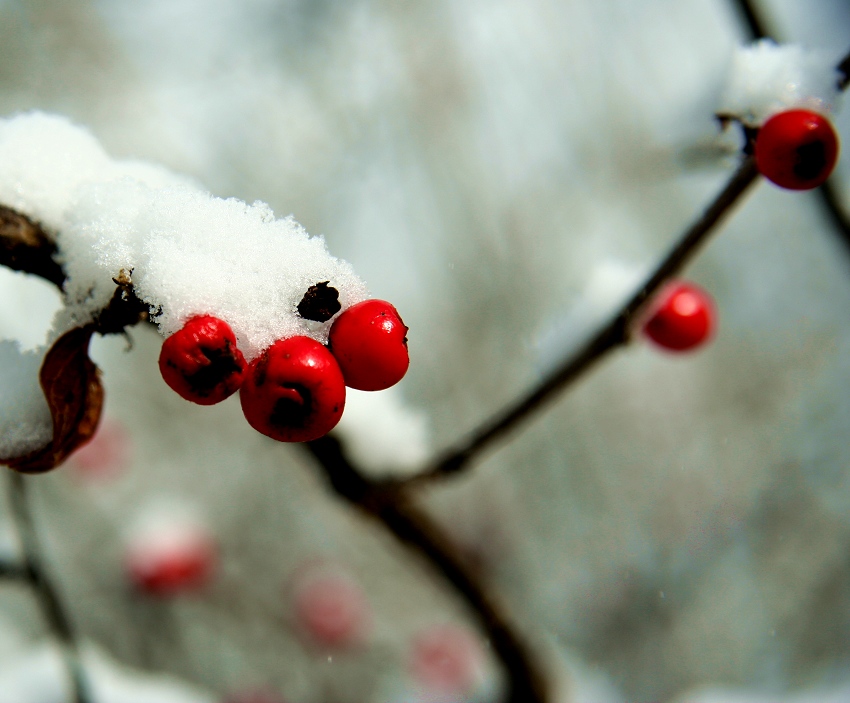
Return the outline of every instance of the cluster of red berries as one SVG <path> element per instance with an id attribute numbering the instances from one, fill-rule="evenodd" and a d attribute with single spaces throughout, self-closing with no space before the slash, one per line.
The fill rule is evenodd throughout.
<path id="1" fill-rule="evenodd" d="M 775 114 L 765 121 L 755 138 L 754 151 L 758 171 L 766 178 L 778 186 L 793 190 L 808 190 L 824 184 L 834 168 L 839 154 L 839 142 L 834 128 L 826 117 L 812 111 L 801 109 L 794 109 Z"/>
<path id="2" fill-rule="evenodd" d="M 244 415 L 254 429 L 278 441 L 301 442 L 319 438 L 331 430 L 341 418 L 345 401 L 345 386 L 360 390 L 383 390 L 397 383 L 406 373 L 409 363 L 406 334 L 408 329 L 393 306 L 387 301 L 372 299 L 353 305 L 338 316 L 331 327 L 327 347 L 307 336 L 297 336 L 278 341 L 248 365 L 237 346 L 236 339 L 229 325 L 221 319 L 208 315 L 194 317 L 163 343 L 158 365 L 167 384 L 184 399 L 203 405 L 217 404 L 238 390 Z"/>

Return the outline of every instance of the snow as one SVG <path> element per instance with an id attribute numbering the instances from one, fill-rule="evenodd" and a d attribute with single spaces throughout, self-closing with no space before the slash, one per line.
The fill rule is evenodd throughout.
<path id="1" fill-rule="evenodd" d="M 838 76 L 832 58 L 821 52 L 809 51 L 798 45 L 778 45 L 766 39 L 738 49 L 733 56 L 729 80 L 718 111 L 722 114 L 734 115 L 747 125 L 757 126 L 774 113 L 791 108 L 806 108 L 822 114 L 834 112 L 839 95 L 836 85 Z"/>
<path id="2" fill-rule="evenodd" d="M 366 288 L 347 263 L 329 254 L 322 237 L 312 237 L 291 217 L 276 219 L 269 205 L 215 197 L 183 178 L 153 165 L 111 159 L 89 132 L 60 117 L 33 112 L 0 121 L 0 201 L 39 221 L 54 234 L 68 279 L 65 286 L 66 307 L 54 321 L 54 335 L 88 321 L 109 302 L 122 269 L 131 273 L 136 295 L 149 304 L 162 335 L 172 334 L 192 315 L 213 314 L 229 322 L 241 348 L 249 362 L 277 340 L 303 334 L 325 343 L 331 322 L 318 323 L 302 319 L 295 310 L 308 287 L 326 280 L 339 291 L 342 310 L 368 297 Z"/>
<path id="3" fill-rule="evenodd" d="M 116 663 L 100 650 L 89 645 L 83 648 L 81 660 L 87 675 L 93 701 L 107 703 L 213 703 L 214 697 L 170 676 L 141 673 Z M 66 670 L 57 647 L 52 645 L 40 645 L 17 655 L 6 658 L 0 671 L 0 703 L 65 703 L 70 700 Z"/>
<path id="4" fill-rule="evenodd" d="M 395 386 L 378 393 L 346 389 L 346 410 L 334 431 L 340 438 L 353 461 L 374 477 L 394 476 L 399 478 L 413 473 L 422 466 L 429 455 L 430 441 L 427 414 L 406 404 L 400 390 Z"/>
<path id="5" fill-rule="evenodd" d="M 22 350 L 17 341 L 0 340 L 0 435 L 0 457 L 15 457 L 44 446 L 52 439 L 53 427 L 49 408 L 39 384 L 39 371 L 46 349 Z"/>

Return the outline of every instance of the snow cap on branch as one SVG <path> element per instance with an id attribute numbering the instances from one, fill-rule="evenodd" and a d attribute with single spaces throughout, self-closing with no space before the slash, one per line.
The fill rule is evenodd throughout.
<path id="1" fill-rule="evenodd" d="M 805 108 L 826 115 L 835 110 L 839 92 L 837 88 L 838 75 L 832 59 L 821 52 L 809 51 L 797 45 L 778 45 L 767 38 L 746 46 L 739 48 L 733 56 L 729 80 L 721 100 L 719 114 L 734 116 L 748 126 L 759 126 L 771 115 L 790 108 Z"/>
<path id="2" fill-rule="evenodd" d="M 56 239 L 59 257 L 68 277 L 65 285 L 66 307 L 54 322 L 54 335 L 87 322 L 109 303 L 122 270 L 131 273 L 135 294 L 149 305 L 163 336 L 173 333 L 194 315 L 212 314 L 229 322 L 247 359 L 252 359 L 277 340 L 303 334 L 325 343 L 330 323 L 302 319 L 296 309 L 309 287 L 325 281 L 338 290 L 342 310 L 368 297 L 366 288 L 347 263 L 330 255 L 322 238 L 312 237 L 291 217 L 276 219 L 268 205 L 214 197 L 185 178 L 158 167 L 138 162 L 112 160 L 90 134 L 63 118 L 34 112 L 0 121 L 0 201 L 40 222 Z"/>

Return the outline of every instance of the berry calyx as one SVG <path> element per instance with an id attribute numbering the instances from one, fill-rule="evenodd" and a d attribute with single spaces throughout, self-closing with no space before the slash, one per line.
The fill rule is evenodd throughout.
<path id="1" fill-rule="evenodd" d="M 241 352 L 237 347 L 235 335 L 227 323 L 213 316 L 205 315 L 191 318 L 183 327 L 164 341 L 159 359 L 159 366 L 163 379 L 179 395 L 185 399 L 201 405 L 211 405 L 219 402 L 230 396 L 241 386 L 246 370 L 246 363 Z"/>
<path id="2" fill-rule="evenodd" d="M 394 306 L 384 300 L 372 299 L 355 304 L 340 314 L 331 327 L 329 334 L 329 348 L 338 361 L 347 385 L 352 388 L 367 391 L 383 390 L 397 383 L 406 374 L 409 364 L 406 334 L 408 330 Z"/>
<path id="3" fill-rule="evenodd" d="M 261 433 L 281 442 L 301 442 L 313 440 L 323 436 L 337 424 L 342 415 L 345 401 L 345 385 L 342 373 L 336 360 L 326 347 L 309 337 L 297 336 L 277 342 L 251 363 L 240 391 L 240 399 L 244 415 L 251 426 Z"/>
<path id="4" fill-rule="evenodd" d="M 838 159 L 839 143 L 835 130 L 827 118 L 813 111 L 797 109 L 778 113 L 769 118 L 760 129 L 755 141 L 755 156 L 758 171 L 772 182 L 783 188 L 794 190 L 805 190 L 814 188 L 824 183 L 831 173 Z"/>
<path id="5" fill-rule="evenodd" d="M 712 335 L 716 325 L 716 315 L 713 301 L 708 293 L 699 287 L 689 282 L 679 282 L 670 285 L 659 297 L 658 303 L 643 329 L 645 334 L 659 346 L 672 351 L 685 351 L 693 349 L 707 342 Z"/>

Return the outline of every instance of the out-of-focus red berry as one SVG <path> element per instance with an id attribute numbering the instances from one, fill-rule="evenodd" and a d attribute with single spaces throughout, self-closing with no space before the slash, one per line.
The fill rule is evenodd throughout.
<path id="1" fill-rule="evenodd" d="M 92 439 L 72 454 L 69 462 L 77 476 L 88 481 L 111 478 L 117 474 L 129 464 L 132 452 L 131 439 L 125 427 L 116 420 L 106 420 L 101 423 Z"/>
<path id="2" fill-rule="evenodd" d="M 449 624 L 433 626 L 417 635 L 413 641 L 409 664 L 412 676 L 421 685 L 431 691 L 460 696 L 471 692 L 480 677 L 484 659 L 482 650 L 476 638 L 465 628 Z"/>
<path id="3" fill-rule="evenodd" d="M 208 315 L 192 317 L 182 328 L 164 341 L 159 359 L 159 366 L 163 379 L 173 390 L 186 400 L 203 405 L 210 405 L 220 402 L 238 390 L 244 378 L 246 364 L 241 351 L 237 348 L 235 335 L 228 324 L 221 319 Z"/>
<path id="4" fill-rule="evenodd" d="M 357 582 L 349 575 L 337 569 L 325 569 L 319 568 L 305 572 L 296 580 L 293 593 L 293 611 L 299 627 L 310 641 L 321 646 L 331 648 L 344 648 L 353 646 L 364 640 L 370 624 L 370 608 L 365 595 Z"/>
<path id="5" fill-rule="evenodd" d="M 277 342 L 251 363 L 240 391 L 240 398 L 244 415 L 254 429 L 276 440 L 286 442 L 301 442 L 313 440 L 323 436 L 337 424 L 342 415 L 345 402 L 345 384 L 337 361 L 325 346 L 306 336 L 296 336 Z"/>
<path id="6" fill-rule="evenodd" d="M 369 391 L 383 390 L 397 383 L 406 374 L 409 364 L 406 334 L 408 330 L 394 307 L 386 301 L 373 299 L 357 303 L 341 313 L 332 325 L 329 335 L 329 347 L 339 363 L 347 386 L 355 389 Z"/>
<path id="7" fill-rule="evenodd" d="M 213 576 L 217 561 L 217 551 L 213 539 L 203 531 L 175 526 L 174 531 L 139 536 L 129 548 L 126 561 L 128 577 L 138 590 L 149 595 L 164 597 L 197 591 L 207 584 Z"/>
<path id="8" fill-rule="evenodd" d="M 644 326 L 644 334 L 659 346 L 672 351 L 686 351 L 698 347 L 708 341 L 713 334 L 716 324 L 716 315 L 713 301 L 707 292 L 692 283 L 686 282 L 679 282 L 669 285 L 660 295 L 657 304 Z"/>
<path id="9" fill-rule="evenodd" d="M 288 703 L 285 699 L 269 691 L 263 690 L 252 691 L 234 694 L 227 697 L 222 703 Z"/>
<path id="10" fill-rule="evenodd" d="M 812 189 L 822 184 L 830 175 L 838 159 L 839 143 L 835 130 L 827 118 L 817 113 L 806 110 L 798 109 L 781 112 L 770 117 L 759 130 L 755 143 L 755 156 L 758 170 L 770 181 L 783 188 L 794 190 Z"/>

